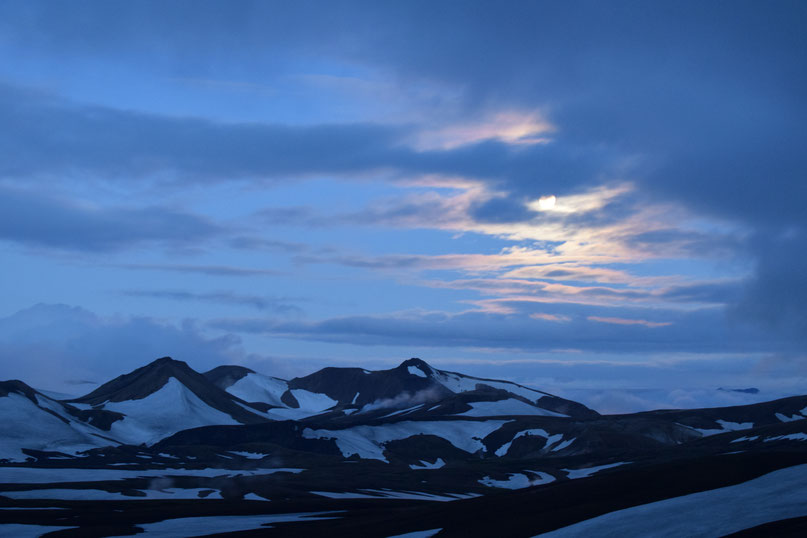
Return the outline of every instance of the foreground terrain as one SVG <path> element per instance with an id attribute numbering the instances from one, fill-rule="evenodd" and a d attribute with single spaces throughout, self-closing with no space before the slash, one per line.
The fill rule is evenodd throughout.
<path id="1" fill-rule="evenodd" d="M 18 381 L 0 382 L 0 536 L 121 536 L 125 535 L 194 536 L 215 534 L 320 536 L 333 533 L 357 536 L 388 536 L 416 532 L 421 536 L 642 536 L 805 535 L 807 518 L 807 395 L 740 407 L 657 411 L 625 415 L 601 415 L 583 405 L 505 381 L 482 379 L 438 370 L 415 358 L 391 370 L 371 371 L 355 368 L 330 368 L 288 381 L 265 376 L 239 366 L 223 366 L 201 374 L 182 362 L 164 358 L 111 381 L 77 400 L 56 400 Z"/>

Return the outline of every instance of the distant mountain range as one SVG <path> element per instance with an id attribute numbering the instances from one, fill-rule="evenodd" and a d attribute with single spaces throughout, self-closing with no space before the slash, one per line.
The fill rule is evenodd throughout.
<path id="1" fill-rule="evenodd" d="M 790 488 L 807 480 L 807 415 L 807 395 L 739 407 L 655 411 L 623 415 L 602 415 L 584 405 L 513 383 L 438 370 L 419 359 L 410 359 L 391 369 L 326 368 L 304 377 L 287 380 L 266 376 L 244 367 L 227 365 L 200 374 L 183 362 L 166 357 L 109 381 L 81 398 L 57 401 L 17 380 L 0 382 L 0 525 L 26 525 L 31 516 L 25 503 L 74 503 L 62 520 L 39 513 L 39 525 L 67 525 L 98 537 L 105 535 L 88 514 L 107 502 L 185 501 L 163 519 L 190 517 L 201 509 L 192 500 L 217 503 L 220 516 L 234 517 L 250 504 L 273 500 L 271 512 L 283 507 L 308 512 L 342 510 L 339 520 L 286 522 L 276 528 L 301 536 L 333 531 L 380 536 L 438 529 L 441 535 L 533 536 L 542 532 L 572 533 L 573 525 L 595 525 L 595 519 L 651 502 L 685 502 L 683 495 L 722 491 L 787 469 Z M 767 511 L 768 516 L 729 518 L 720 534 L 776 523 L 776 533 L 796 532 L 807 507 L 781 493 L 781 507 Z M 121 515 L 103 523 L 115 532 L 133 530 L 141 523 L 126 504 Z M 509 523 L 495 529 L 481 515 L 493 511 Z M 382 517 L 392 506 L 400 507 L 400 517 Z M 65 469 L 82 472 L 80 481 Z"/>

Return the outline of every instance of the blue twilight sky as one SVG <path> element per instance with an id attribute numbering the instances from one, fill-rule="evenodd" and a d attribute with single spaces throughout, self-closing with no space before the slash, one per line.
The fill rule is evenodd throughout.
<path id="1" fill-rule="evenodd" d="M 302 375 L 327 365 L 385 368 L 416 355 L 441 368 L 531 384 L 606 411 L 739 403 L 807 392 L 807 3 L 787 2 L 456 2 L 4 1 L 0 11 L 0 378 L 20 378 L 38 387 L 77 394 L 163 354 L 185 360 L 198 370 L 234 362 L 280 378 Z M 759 387 L 758 397 L 718 390 Z"/>

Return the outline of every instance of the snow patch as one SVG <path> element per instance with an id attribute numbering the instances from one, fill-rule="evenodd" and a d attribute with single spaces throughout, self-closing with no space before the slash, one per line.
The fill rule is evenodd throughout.
<path id="1" fill-rule="evenodd" d="M 209 468 L 199 469 L 187 469 L 171 468 L 142 470 L 110 469 L 49 468 L 23 467 L 4 467 L 0 479 L 2 484 L 52 484 L 68 482 L 88 482 L 120 480 L 143 477 L 164 477 L 179 476 L 210 477 L 243 475 L 248 476 L 257 476 L 285 472 L 297 474 L 305 470 L 298 468 L 232 469 Z"/>
<path id="2" fill-rule="evenodd" d="M 299 409 L 309 412 L 318 413 L 330 409 L 339 403 L 325 394 L 311 392 L 303 389 L 294 389 L 290 391 L 300 405 Z"/>
<path id="3" fill-rule="evenodd" d="M 528 415 L 550 416 L 557 417 L 567 417 L 567 415 L 560 414 L 531 405 L 520 400 L 510 398 L 503 400 L 491 402 L 470 402 L 471 410 L 462 413 L 458 413 L 458 416 L 484 417 L 493 416 Z"/>
<path id="4" fill-rule="evenodd" d="M 411 532 L 403 534 L 387 537 L 390 538 L 430 538 L 434 536 L 442 530 L 442 528 L 433 529 L 420 531 Z"/>
<path id="5" fill-rule="evenodd" d="M 503 445 L 495 451 L 495 455 L 500 457 L 506 455 L 510 448 L 513 442 L 517 439 L 524 436 L 537 436 L 542 437 L 548 439 L 549 435 L 545 430 L 541 429 L 532 429 L 520 431 L 508 442 Z"/>
<path id="6" fill-rule="evenodd" d="M 71 529 L 77 529 L 80 527 L 49 526 L 21 524 L 2 524 L 0 527 L 0 532 L 5 536 L 20 538 L 38 538 L 46 534 L 62 530 Z"/>
<path id="7" fill-rule="evenodd" d="M 568 447 L 569 446 L 577 439 L 573 438 L 562 442 L 556 446 L 551 449 L 552 452 L 556 452 Z"/>
<path id="8" fill-rule="evenodd" d="M 442 458 L 438 458 L 434 463 L 429 463 L 423 460 L 420 460 L 420 465 L 416 464 L 410 464 L 410 469 L 415 470 L 425 470 L 438 469 L 444 467 L 445 463 Z"/>
<path id="9" fill-rule="evenodd" d="M 520 489 L 528 487 L 546 484 L 555 481 L 555 477 L 547 473 L 536 471 L 525 471 L 531 473 L 532 477 L 525 474 L 517 473 L 509 474 L 507 480 L 494 480 L 487 476 L 477 482 L 489 487 L 509 489 Z"/>
<path id="10" fill-rule="evenodd" d="M 470 377 L 458 374 L 438 371 L 433 377 L 452 392 L 457 393 L 472 391 L 480 384 L 507 391 L 513 394 L 523 397 L 532 402 L 537 403 L 543 396 L 549 396 L 549 394 L 518 385 L 514 383 L 503 381 L 496 381 Z"/>
<path id="11" fill-rule="evenodd" d="M 405 439 L 419 434 L 432 435 L 445 439 L 458 448 L 469 453 L 475 453 L 486 449 L 481 440 L 509 421 L 495 420 L 486 421 L 405 421 L 377 426 L 362 425 L 340 430 L 331 430 L 306 428 L 303 432 L 303 437 L 310 439 L 333 439 L 346 458 L 355 454 L 364 459 L 375 459 L 388 462 L 383 455 L 385 442 L 394 440 Z"/>
<path id="12" fill-rule="evenodd" d="M 286 381 L 256 373 L 250 373 L 237 381 L 225 390 L 232 395 L 248 402 L 261 402 L 280 407 L 287 407 L 281 400 L 282 394 L 288 390 L 288 386 Z"/>
<path id="13" fill-rule="evenodd" d="M 641 536 L 660 538 L 671 538 L 683 536 L 724 536 L 770 522 L 807 515 L 807 465 L 799 465 L 770 473 L 756 479 L 735 485 L 673 498 L 619 510 L 541 535 L 547 538 L 568 538 L 584 536 L 608 537 Z"/>
<path id="14" fill-rule="evenodd" d="M 417 377 L 427 378 L 427 374 L 418 368 L 414 366 L 408 366 L 407 368 L 409 373 L 412 375 L 419 376 Z"/>
<path id="15" fill-rule="evenodd" d="M 96 437 L 100 431 L 84 423 L 71 421 L 69 416 L 61 405 L 45 397 L 37 397 L 37 404 L 20 394 L 12 392 L 0 399 L 0 458 L 16 462 L 24 462 L 28 458 L 21 452 L 21 448 L 50 451 L 56 451 L 73 454 L 77 452 L 117 443 Z M 52 411 L 66 419 L 66 423 L 44 409 Z"/>
<path id="16" fill-rule="evenodd" d="M 780 440 L 790 440 L 807 441 L 807 433 L 794 433 L 792 434 L 784 435 L 773 437 L 768 437 L 764 439 L 764 443 L 765 442 Z"/>
<path id="17" fill-rule="evenodd" d="M 322 517 L 335 512 L 310 512 L 306 513 L 261 515 L 235 516 L 217 516 L 187 517 L 171 519 L 155 523 L 140 523 L 136 525 L 144 530 L 146 535 L 151 534 L 155 536 L 195 536 L 243 531 L 257 529 L 267 529 L 273 527 L 265 525 L 274 523 L 324 520 L 331 519 L 336 519 L 336 517 Z"/>
<path id="18" fill-rule="evenodd" d="M 790 422 L 804 419 L 805 417 L 795 414 L 790 417 L 787 416 L 781 413 L 776 413 L 775 416 L 782 422 Z"/>
<path id="19" fill-rule="evenodd" d="M 585 478 L 602 470 L 619 466 L 631 463 L 632 462 L 618 462 L 615 463 L 579 469 L 561 469 L 567 473 L 567 478 L 572 479 Z"/>
<path id="20" fill-rule="evenodd" d="M 267 454 L 260 453 L 240 451 L 229 451 L 229 453 L 234 455 L 243 457 L 249 459 L 255 460 L 256 459 L 263 459 Z"/>
<path id="21" fill-rule="evenodd" d="M 699 432 L 705 437 L 725 433 L 731 431 L 739 431 L 754 428 L 754 422 L 740 423 L 726 421 L 719 419 L 715 421 L 722 427 L 719 429 L 708 429 L 694 428 L 689 426 L 683 425 L 684 426 Z"/>
<path id="22" fill-rule="evenodd" d="M 172 377 L 157 391 L 142 399 L 105 403 L 104 409 L 125 414 L 125 419 L 114 422 L 110 431 L 110 435 L 129 444 L 152 444 L 179 431 L 196 427 L 215 425 L 236 425 L 241 424 L 229 415 L 206 404 L 176 378 Z"/>

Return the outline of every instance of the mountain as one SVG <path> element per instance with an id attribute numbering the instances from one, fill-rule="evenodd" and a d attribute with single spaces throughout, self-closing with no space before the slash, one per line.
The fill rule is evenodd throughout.
<path id="1" fill-rule="evenodd" d="M 721 535 L 741 531 L 801 536 L 800 519 L 807 513 L 807 395 L 743 406 L 601 415 L 583 405 L 504 380 L 485 379 L 437 369 L 419 359 L 409 359 L 394 368 L 374 371 L 357 368 L 328 368 L 288 381 L 229 364 L 200 374 L 183 362 L 165 357 L 112 380 L 83 397 L 58 402 L 18 381 L 0 382 L 0 386 L 0 535 L 4 524 L 72 527 L 77 535 L 132 535 L 142 530 L 191 535 L 186 518 L 206 521 L 197 534 L 254 530 L 254 535 L 320 536 L 327 533 L 363 536 L 389 536 L 417 532 L 441 536 L 532 536 L 551 531 L 557 536 L 596 535 L 644 535 L 654 524 L 641 514 L 648 513 L 672 535 Z M 109 511 L 101 501 L 131 501 Z"/>
<path id="2" fill-rule="evenodd" d="M 63 455 L 68 455 L 98 447 L 117 443 L 108 437 L 95 425 L 103 425 L 117 418 L 115 414 L 103 411 L 93 412 L 84 412 L 72 406 L 53 400 L 18 380 L 0 382 L 0 460 L 23 461 L 30 457 L 38 451 L 59 453 Z"/>
<path id="3" fill-rule="evenodd" d="M 192 369 L 184 362 L 164 357 L 134 371 L 120 376 L 102 385 L 87 395 L 67 402 L 78 409 L 111 411 L 120 414 L 120 418 L 110 424 L 108 430 L 111 437 L 129 444 L 151 443 L 183 429 L 214 424 L 221 425 L 254 424 L 269 420 L 259 410 L 219 388 L 206 377 Z"/>

